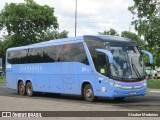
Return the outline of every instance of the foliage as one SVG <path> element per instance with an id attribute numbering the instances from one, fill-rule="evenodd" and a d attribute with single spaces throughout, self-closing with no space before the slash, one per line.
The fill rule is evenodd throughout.
<path id="1" fill-rule="evenodd" d="M 132 32 L 127 31 L 123 31 L 121 34 L 122 37 L 125 37 L 137 42 L 138 46 L 142 46 L 145 45 L 144 41 L 140 38 L 141 37 Z"/>
<path id="2" fill-rule="evenodd" d="M 7 81 L 6 80 L 5 76 L 0 76 L 0 83 Z"/>
<path id="3" fill-rule="evenodd" d="M 23 0 L 26 2 L 22 3 L 12 3 L 8 4 L 6 3 L 5 7 L 0 12 L 0 30 L 7 30 L 8 34 L 3 42 L 0 42 L 0 57 L 4 58 L 3 59 L 3 65 L 5 62 L 5 55 L 7 48 L 13 47 L 26 45 L 35 43 L 39 42 L 44 41 L 43 37 L 45 36 L 47 31 L 51 30 L 55 30 L 58 28 L 57 17 L 54 16 L 54 8 L 47 5 L 43 5 L 43 6 L 38 4 L 32 0 Z"/>
<path id="4" fill-rule="evenodd" d="M 2 56 L 2 44 L 3 44 L 1 40 L 0 42 L 0 59 Z"/>
<path id="5" fill-rule="evenodd" d="M 7 31 L 9 36 L 10 36 L 14 43 L 14 46 L 17 46 L 30 44 L 38 42 L 40 42 L 41 39 L 39 38 L 44 35 L 47 30 L 52 29 L 57 29 L 58 27 L 57 19 L 54 15 L 54 8 L 50 7 L 46 5 L 42 6 L 36 3 L 32 0 L 25 0 L 25 3 L 20 3 L 18 4 L 14 3 L 6 4 L 4 8 L 0 13 L 0 28 L 2 29 L 6 28 Z"/>
<path id="6" fill-rule="evenodd" d="M 104 30 L 103 32 L 97 32 L 101 35 L 110 35 L 119 36 L 119 35 L 116 30 L 115 30 L 111 28 L 109 31 Z"/>
<path id="7" fill-rule="evenodd" d="M 2 58 L 2 59 L 3 67 L 5 62 L 6 51 L 7 49 L 14 46 L 15 44 L 13 40 L 12 41 L 12 36 L 6 36 L 4 41 L 2 43 L 1 41 L 0 50 L 1 55 L 0 53 L 0 58 Z"/>
<path id="8" fill-rule="evenodd" d="M 160 47 L 159 49 L 160 41 L 160 7 L 160 1 L 158 0 L 134 0 L 134 5 L 130 7 L 129 6 L 129 11 L 131 11 L 134 16 L 133 19 L 132 23 L 135 27 L 135 28 L 138 32 L 139 35 L 143 35 L 144 36 L 144 40 L 147 42 L 147 46 L 146 48 L 153 53 L 154 57 L 154 65 L 160 65 L 160 62 L 158 61 L 160 58 L 159 51 L 160 53 Z"/>
<path id="9" fill-rule="evenodd" d="M 49 40 L 50 40 L 62 38 L 67 38 L 68 36 L 68 34 L 69 32 L 65 30 L 61 31 L 63 32 L 53 31 L 47 31 L 43 38 L 40 38 L 44 40 L 44 41 Z"/>
<path id="10" fill-rule="evenodd" d="M 129 7 L 129 9 L 132 13 L 132 14 L 137 16 L 136 18 L 132 18 L 135 20 L 131 23 L 135 25 L 135 29 L 137 30 L 140 35 L 144 35 L 145 37 L 149 37 L 150 35 L 155 33 L 156 35 L 158 31 L 156 31 L 156 29 L 159 30 L 159 26 L 155 26 L 158 25 L 160 25 L 160 12 L 159 14 L 160 6 L 160 1 L 156 0 L 134 0 L 134 6 Z M 154 42 L 149 39 L 148 42 Z M 154 43 L 156 41 L 155 39 Z"/>

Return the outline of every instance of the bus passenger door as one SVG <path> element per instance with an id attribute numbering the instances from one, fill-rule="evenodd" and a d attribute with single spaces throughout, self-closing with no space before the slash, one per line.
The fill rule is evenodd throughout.
<path id="1" fill-rule="evenodd" d="M 100 91 L 98 95 L 101 96 L 103 96 L 103 94 L 107 94 L 105 95 L 110 94 L 108 93 L 109 89 L 106 85 L 106 84 L 105 80 L 110 79 L 106 76 L 108 76 L 109 65 L 107 61 L 108 61 L 107 58 L 107 56 L 103 53 L 97 52 L 97 57 L 95 63 L 94 61 L 96 71 L 99 73 L 97 77 L 99 78 L 97 78 L 98 80 L 98 90 Z"/>

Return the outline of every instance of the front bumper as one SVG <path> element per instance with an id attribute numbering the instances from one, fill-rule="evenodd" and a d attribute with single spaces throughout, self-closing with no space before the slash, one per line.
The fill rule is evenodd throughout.
<path id="1" fill-rule="evenodd" d="M 114 87 L 113 88 L 111 92 L 110 93 L 110 97 L 114 98 L 117 97 L 125 97 L 138 96 L 144 96 L 146 94 L 147 88 L 144 86 L 143 88 L 130 90 L 126 90 Z"/>

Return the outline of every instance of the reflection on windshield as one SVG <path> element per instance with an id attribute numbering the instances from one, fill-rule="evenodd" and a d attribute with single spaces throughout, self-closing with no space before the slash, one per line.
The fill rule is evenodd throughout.
<path id="1" fill-rule="evenodd" d="M 132 46 L 122 46 L 116 47 L 118 46 L 113 46 L 110 48 L 112 55 L 113 53 L 113 64 L 111 64 L 111 73 L 113 77 L 116 77 L 122 79 L 135 79 L 139 78 L 144 77 L 145 74 L 144 73 L 143 59 L 142 58 L 136 47 Z"/>

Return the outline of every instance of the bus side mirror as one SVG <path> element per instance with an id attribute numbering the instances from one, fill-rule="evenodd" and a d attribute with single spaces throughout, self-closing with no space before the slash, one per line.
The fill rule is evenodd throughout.
<path id="1" fill-rule="evenodd" d="M 147 54 L 149 57 L 150 61 L 149 61 L 151 65 L 153 62 L 153 56 L 150 52 L 143 50 L 141 50 L 141 52 Z"/>
<path id="2" fill-rule="evenodd" d="M 104 53 L 108 56 L 109 62 L 111 65 L 113 62 L 113 56 L 111 52 L 107 50 L 103 49 L 96 49 L 96 51 Z"/>

